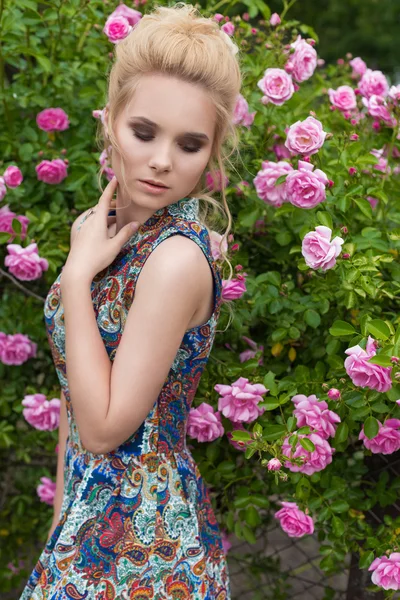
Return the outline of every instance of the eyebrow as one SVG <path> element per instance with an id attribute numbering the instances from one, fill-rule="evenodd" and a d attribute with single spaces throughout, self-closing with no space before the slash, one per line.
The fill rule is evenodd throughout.
<path id="1" fill-rule="evenodd" d="M 133 124 L 133 122 L 138 120 L 143 122 L 144 123 L 154 127 L 157 129 L 158 125 L 154 122 L 145 117 L 141 116 L 136 116 L 134 117 L 130 117 L 129 122 L 131 124 Z M 206 134 L 198 132 L 187 132 L 183 135 L 185 135 L 196 138 L 201 139 L 209 140 L 209 138 Z"/>

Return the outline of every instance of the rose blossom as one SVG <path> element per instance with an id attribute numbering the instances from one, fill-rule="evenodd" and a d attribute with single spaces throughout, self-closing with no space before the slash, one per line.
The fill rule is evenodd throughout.
<path id="1" fill-rule="evenodd" d="M 328 91 L 329 99 L 332 105 L 342 111 L 349 111 L 353 110 L 357 107 L 357 103 L 356 96 L 354 90 L 349 85 L 340 86 L 335 90 L 331 88 Z"/>
<path id="2" fill-rule="evenodd" d="M 273 13 L 270 18 L 270 22 L 271 26 L 276 26 L 280 24 L 281 22 L 281 21 L 280 17 L 278 13 Z"/>
<path id="3" fill-rule="evenodd" d="M 339 390 L 335 388 L 330 388 L 332 389 L 329 389 L 327 394 L 329 399 L 335 401 L 340 399 L 341 395 L 340 391 Z"/>
<path id="4" fill-rule="evenodd" d="M 332 456 L 335 450 L 329 445 L 328 441 L 324 439 L 317 433 L 312 433 L 308 435 L 299 435 L 298 438 L 307 438 L 314 444 L 315 450 L 311 452 L 304 449 L 298 441 L 294 454 L 292 453 L 291 446 L 288 441 L 289 438 L 285 438 L 282 448 L 283 454 L 288 457 L 289 460 L 285 462 L 284 466 L 293 472 L 299 472 L 311 475 L 326 468 L 326 466 L 332 462 Z M 305 462 L 300 465 L 292 464 L 290 460 L 304 456 Z"/>
<path id="5" fill-rule="evenodd" d="M 204 402 L 198 406 L 200 407 L 190 409 L 188 419 L 187 431 L 189 436 L 196 439 L 200 442 L 210 442 L 223 435 L 224 429 L 221 421 L 221 417 L 220 413 L 214 411 L 213 407 Z"/>
<path id="6" fill-rule="evenodd" d="M 40 278 L 43 272 L 48 270 L 49 265 L 48 261 L 44 258 L 39 257 L 37 245 L 36 243 L 32 243 L 24 248 L 17 244 L 7 244 L 7 250 L 10 254 L 5 257 L 4 264 L 9 268 L 11 273 L 20 280 L 34 280 Z"/>
<path id="7" fill-rule="evenodd" d="M 375 198 L 370 196 L 367 196 L 367 199 L 370 204 L 373 210 L 374 209 L 375 209 L 378 202 L 378 199 Z"/>
<path id="8" fill-rule="evenodd" d="M 319 169 L 313 170 L 315 166 L 305 161 L 298 161 L 299 169 L 291 171 L 286 178 L 286 193 L 288 201 L 295 206 L 300 208 L 309 209 L 313 208 L 322 202 L 326 199 L 326 187 L 329 181 L 325 173 Z"/>
<path id="9" fill-rule="evenodd" d="M 238 275 L 237 278 L 233 278 L 229 280 L 222 280 L 222 300 L 233 300 L 241 298 L 247 290 L 245 280 L 245 273 L 242 275 Z"/>
<path id="10" fill-rule="evenodd" d="M 229 181 L 228 177 L 224 175 L 224 183 L 222 187 L 221 171 L 218 168 L 215 173 L 215 178 L 211 173 L 211 171 L 207 171 L 205 176 L 206 180 L 206 185 L 210 191 L 221 191 L 223 186 L 224 188 L 228 185 Z"/>
<path id="11" fill-rule="evenodd" d="M 223 529 L 221 532 L 221 538 L 223 549 L 225 554 L 225 556 L 230 549 L 231 549 L 232 545 L 232 544 L 229 539 L 227 534 Z"/>
<path id="12" fill-rule="evenodd" d="M 23 180 L 23 176 L 22 173 L 18 167 L 13 165 L 9 165 L 3 173 L 3 177 L 6 185 L 11 188 L 15 188 L 19 186 Z"/>
<path id="13" fill-rule="evenodd" d="M 23 415 L 27 422 L 35 428 L 39 430 L 52 431 L 58 428 L 59 424 L 61 400 L 54 398 L 49 401 L 47 400 L 45 394 L 37 393 L 32 395 L 26 395 L 22 401 L 22 405 L 27 408 L 23 408 Z"/>
<path id="14" fill-rule="evenodd" d="M 369 98 L 363 98 L 362 100 L 364 105 L 368 108 L 368 112 L 371 116 L 376 117 L 384 121 L 389 125 L 394 127 L 396 124 L 396 120 L 391 114 L 384 96 L 373 95 Z"/>
<path id="15" fill-rule="evenodd" d="M 218 260 L 222 257 L 221 250 L 224 252 L 227 252 L 228 246 L 226 238 L 223 239 L 222 235 L 215 231 L 211 231 L 209 236 L 210 238 L 210 242 L 212 255 L 214 260 Z"/>
<path id="16" fill-rule="evenodd" d="M 142 13 L 125 5 L 126 4 L 120 4 L 109 16 L 108 18 L 115 17 L 124 17 L 132 27 L 142 18 Z"/>
<path id="17" fill-rule="evenodd" d="M 282 466 L 282 464 L 280 460 L 276 458 L 273 458 L 268 461 L 267 468 L 270 471 L 279 471 Z"/>
<path id="18" fill-rule="evenodd" d="M 376 355 L 376 351 L 375 340 L 369 335 L 365 350 L 358 345 L 354 346 L 344 352 L 349 355 L 344 362 L 345 369 L 355 386 L 366 387 L 376 390 L 380 392 L 386 392 L 392 387 L 391 376 L 392 367 L 384 367 L 367 362 L 369 358 Z"/>
<path id="19" fill-rule="evenodd" d="M 332 230 L 328 227 L 324 226 L 316 226 L 314 232 L 310 232 L 305 235 L 302 242 L 302 254 L 305 259 L 307 265 L 311 268 L 316 269 L 320 268 L 325 271 L 335 266 L 337 258 L 341 251 L 341 247 L 344 241 L 341 237 L 337 236 L 331 241 Z"/>
<path id="20" fill-rule="evenodd" d="M 233 123 L 236 125 L 242 125 L 250 129 L 251 124 L 253 123 L 256 112 L 249 113 L 249 107 L 247 102 L 245 98 L 240 93 L 237 97 L 237 99 L 233 115 Z"/>
<path id="21" fill-rule="evenodd" d="M 275 163 L 271 161 L 263 161 L 261 170 L 257 174 L 253 181 L 258 197 L 268 204 L 279 208 L 283 203 L 287 201 L 286 182 L 276 185 L 276 182 L 279 177 L 286 175 L 294 169 L 292 167 L 288 162 L 282 161 Z"/>
<path id="22" fill-rule="evenodd" d="M 396 85 L 398 86 L 391 86 L 388 94 L 390 99 L 395 103 L 396 103 L 400 102 L 400 84 Z"/>
<path id="23" fill-rule="evenodd" d="M 50 160 L 44 160 L 38 165 L 35 168 L 37 175 L 37 179 L 49 184 L 57 184 L 67 177 L 67 166 L 63 160 L 59 159 Z"/>
<path id="24" fill-rule="evenodd" d="M 335 436 L 336 426 L 341 420 L 339 416 L 328 408 L 328 404 L 324 401 L 320 401 L 315 395 L 306 396 L 302 394 L 298 394 L 292 397 L 292 401 L 296 407 L 293 413 L 297 420 L 297 426 L 300 427 L 308 426 L 316 431 L 321 438 L 325 439 Z"/>
<path id="25" fill-rule="evenodd" d="M 400 590 L 400 553 L 394 552 L 388 556 L 377 557 L 371 564 L 368 570 L 373 572 L 371 579 L 374 584 L 386 590 Z"/>
<path id="26" fill-rule="evenodd" d="M 261 80 L 257 81 L 257 85 L 264 94 L 262 101 L 264 105 L 270 102 L 278 106 L 282 105 L 291 98 L 295 90 L 291 76 L 282 69 L 278 68 L 267 68 Z"/>
<path id="27" fill-rule="evenodd" d="M 37 493 L 41 501 L 53 506 L 55 496 L 56 488 L 56 484 L 50 478 L 46 477 L 41 477 L 40 481 L 43 482 L 37 486 Z"/>
<path id="28" fill-rule="evenodd" d="M 295 502 L 281 502 L 282 508 L 273 515 L 278 519 L 283 530 L 290 537 L 300 538 L 306 535 L 311 535 L 314 531 L 314 523 L 312 518 L 299 509 Z"/>
<path id="29" fill-rule="evenodd" d="M 388 82 L 384 74 L 380 70 L 375 70 L 367 69 L 360 81 L 358 87 L 362 95 L 367 98 L 371 97 L 372 95 L 376 95 L 386 97 L 388 93 L 389 87 Z"/>
<path id="30" fill-rule="evenodd" d="M 260 351 L 263 352 L 264 346 L 262 345 L 258 346 L 256 342 L 245 336 L 242 336 L 242 339 L 250 346 L 251 350 L 246 350 L 240 353 L 239 356 L 240 362 L 244 362 L 250 359 L 255 357 L 256 353 Z M 260 357 L 259 362 L 260 365 L 263 365 L 263 359 L 264 358 Z"/>
<path id="31" fill-rule="evenodd" d="M 7 192 L 7 187 L 6 187 L 4 178 L 1 175 L 0 177 L 0 201 L 4 198 Z"/>
<path id="32" fill-rule="evenodd" d="M 314 48 L 298 35 L 297 40 L 290 46 L 295 49 L 294 53 L 290 55 L 289 59 L 285 66 L 285 67 L 292 75 L 295 80 L 299 83 L 309 79 L 313 74 L 317 65 L 317 53 Z"/>
<path id="33" fill-rule="evenodd" d="M 303 121 L 298 121 L 290 126 L 285 143 L 288 150 L 294 154 L 303 154 L 309 156 L 318 152 L 325 140 L 327 133 L 323 130 L 322 123 L 318 120 L 311 116 L 309 116 Z"/>
<path id="34" fill-rule="evenodd" d="M 235 27 L 233 23 L 229 21 L 230 22 L 227 22 L 221 26 L 221 30 L 228 35 L 231 36 L 234 34 L 235 28 Z"/>
<path id="35" fill-rule="evenodd" d="M 222 396 L 218 402 L 218 408 L 224 416 L 236 422 L 241 422 L 250 423 L 256 419 L 265 412 L 265 408 L 258 407 L 258 403 L 263 400 L 262 395 L 270 391 L 261 383 L 251 384 L 247 378 L 241 377 L 231 385 L 217 384 L 213 388 Z"/>
<path id="36" fill-rule="evenodd" d="M 68 116 L 63 109 L 59 108 L 47 108 L 37 114 L 36 118 L 36 122 L 39 128 L 43 130 L 48 132 L 61 131 L 68 129 L 70 124 L 69 121 Z"/>
<path id="37" fill-rule="evenodd" d="M 31 341 L 28 336 L 20 333 L 8 335 L 3 332 L 0 332 L 0 360 L 3 364 L 12 365 L 21 365 L 29 359 L 36 356 L 37 348 L 37 344 Z"/>
<path id="38" fill-rule="evenodd" d="M 21 224 L 21 240 L 25 239 L 27 232 L 27 227 L 30 221 L 29 218 L 23 215 L 18 215 L 9 209 L 9 205 L 7 204 L 0 208 L 0 232 L 5 232 L 10 233 L 12 237 L 9 241 L 11 244 L 16 236 L 16 232 L 14 230 L 12 226 L 12 222 L 14 218 L 18 220 Z"/>
<path id="39" fill-rule="evenodd" d="M 110 16 L 107 20 L 103 29 L 103 31 L 108 38 L 110 42 L 115 44 L 119 43 L 122 39 L 126 38 L 132 29 L 132 27 L 127 19 L 123 16 Z"/>
<path id="40" fill-rule="evenodd" d="M 349 61 L 349 65 L 351 66 L 353 70 L 352 75 L 353 77 L 358 76 L 363 76 L 367 69 L 367 66 L 365 62 L 359 57 L 355 57 L 355 58 Z"/>
<path id="41" fill-rule="evenodd" d="M 373 453 L 388 454 L 392 454 L 400 449 L 400 431 L 397 430 L 400 428 L 400 420 L 396 419 L 387 419 L 383 425 L 378 420 L 379 426 L 379 430 L 377 435 L 371 439 L 367 438 L 364 432 L 364 428 L 363 427 L 359 435 L 359 440 L 363 440 L 364 446 Z"/>
<path id="42" fill-rule="evenodd" d="M 292 156 L 291 152 L 287 149 L 283 143 L 281 143 L 273 145 L 273 150 L 275 154 L 278 161 L 279 161 L 286 158 L 291 158 Z"/>

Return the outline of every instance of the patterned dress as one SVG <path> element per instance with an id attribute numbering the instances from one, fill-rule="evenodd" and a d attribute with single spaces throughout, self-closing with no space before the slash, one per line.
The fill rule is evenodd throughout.
<path id="1" fill-rule="evenodd" d="M 124 245 L 112 264 L 96 275 L 91 284 L 91 296 L 99 330 L 110 360 L 114 360 L 134 294 L 137 279 L 148 256 L 159 243 L 173 235 L 183 235 L 193 240 L 204 252 L 214 277 L 214 312 L 207 322 L 186 331 L 162 389 L 149 414 L 137 431 L 114 451 L 104 454 L 92 454 L 82 446 L 74 417 L 66 373 L 64 317 L 60 293 L 60 274 L 49 290 L 44 309 L 46 329 L 59 381 L 66 398 L 69 432 L 66 446 L 63 502 L 57 526 L 42 552 L 19 600 L 190 600 L 230 600 L 229 576 L 219 528 L 211 504 L 208 489 L 186 444 L 186 433 L 188 413 L 212 347 L 221 303 L 222 284 L 220 271 L 213 258 L 207 229 L 199 220 L 199 201 L 195 198 L 184 198 L 154 213 Z"/>

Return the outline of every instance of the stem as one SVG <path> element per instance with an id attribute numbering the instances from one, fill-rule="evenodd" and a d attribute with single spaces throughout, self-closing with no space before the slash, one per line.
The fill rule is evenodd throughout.
<path id="1" fill-rule="evenodd" d="M 283 0 L 284 8 L 281 14 L 280 15 L 282 22 L 290 8 L 298 1 L 296 0 L 290 0 L 288 3 L 287 0 Z"/>
<path id="2" fill-rule="evenodd" d="M 43 303 L 46 302 L 44 298 L 36 294 L 21 284 L 11 275 L 5 271 L 0 267 L 0 276 L 6 277 L 10 279 L 15 285 L 27 294 L 32 296 L 39 300 Z"/>

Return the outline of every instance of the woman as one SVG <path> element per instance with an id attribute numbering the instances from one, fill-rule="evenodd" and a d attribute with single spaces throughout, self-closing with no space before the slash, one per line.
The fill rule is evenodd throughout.
<path id="1" fill-rule="evenodd" d="M 94 210 L 87 211 L 72 227 L 70 253 L 61 273 L 50 289 L 44 311 L 49 342 L 62 389 L 59 460 L 53 525 L 46 545 L 21 596 L 21 600 L 50 598 L 131 599 L 230 599 L 229 578 L 220 533 L 207 489 L 185 441 L 189 410 L 213 344 L 221 301 L 222 284 L 220 268 L 213 257 L 208 229 L 199 211 L 199 197 L 218 206 L 208 194 L 202 194 L 205 172 L 218 166 L 223 177 L 222 145 L 230 132 L 236 144 L 232 116 L 241 82 L 235 46 L 214 20 L 200 17 L 192 6 L 179 4 L 172 8 L 160 7 L 142 18 L 129 35 L 116 46 L 116 59 L 110 74 L 107 105 L 102 117 L 106 147 L 116 177 L 110 181 Z M 108 216 L 116 192 L 115 217 Z M 230 225 L 230 214 L 222 191 L 223 205 Z"/>

